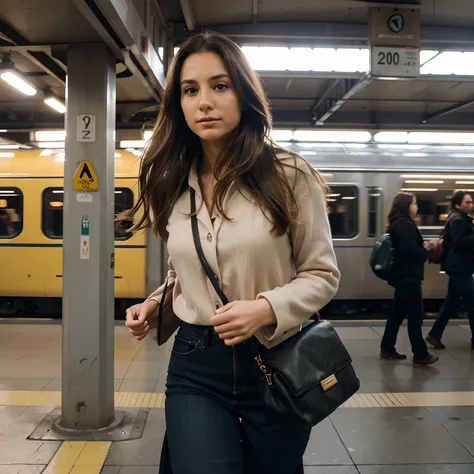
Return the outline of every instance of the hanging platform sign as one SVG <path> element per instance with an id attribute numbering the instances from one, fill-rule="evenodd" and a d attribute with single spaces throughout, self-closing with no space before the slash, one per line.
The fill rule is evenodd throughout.
<path id="1" fill-rule="evenodd" d="M 370 74 L 375 79 L 413 79 L 419 77 L 420 73 L 420 10 L 413 8 L 402 8 L 376 7 L 371 9 L 370 16 Z"/>
<path id="2" fill-rule="evenodd" d="M 84 159 L 80 164 L 75 173 L 73 179 L 73 189 L 77 191 L 95 191 L 99 190 L 99 182 L 98 177 L 90 161 Z"/>

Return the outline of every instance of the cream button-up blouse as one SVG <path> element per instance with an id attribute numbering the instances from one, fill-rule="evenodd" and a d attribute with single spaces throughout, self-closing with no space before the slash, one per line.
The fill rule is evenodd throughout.
<path id="1" fill-rule="evenodd" d="M 262 329 L 254 335 L 267 347 L 272 347 L 298 331 L 301 324 L 327 304 L 336 293 L 340 277 L 333 248 L 324 195 L 315 178 L 311 175 L 303 158 L 297 158 L 296 164 L 305 174 L 284 166 L 298 202 L 297 225 L 291 226 L 289 233 L 278 237 L 271 231 L 272 226 L 250 194 L 244 190 L 238 191 L 236 184 L 230 187 L 224 201 L 224 208 L 231 222 L 216 218 L 213 224 L 202 198 L 196 168 L 192 168 L 189 177 L 189 185 L 195 189 L 199 232 L 204 254 L 220 285 L 229 300 L 253 300 L 265 297 L 272 307 L 277 320 L 276 324 Z M 222 305 L 198 258 L 193 241 L 190 218 L 185 216 L 190 213 L 190 194 L 187 190 L 176 202 L 167 227 L 169 234 L 167 245 L 169 256 L 169 273 L 174 281 L 173 294 L 173 310 L 176 316 L 187 323 L 207 326 L 217 307 Z M 163 291 L 163 285 L 148 297 L 159 302 Z M 292 165 L 294 159 L 291 155 L 284 153 L 278 156 Z"/>

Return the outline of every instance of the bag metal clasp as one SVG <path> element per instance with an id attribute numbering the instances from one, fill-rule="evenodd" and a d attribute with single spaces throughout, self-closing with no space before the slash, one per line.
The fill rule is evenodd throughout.
<path id="1" fill-rule="evenodd" d="M 268 372 L 265 365 L 264 365 L 260 355 L 259 355 L 255 357 L 255 359 L 260 369 L 263 373 L 267 382 L 268 385 L 271 386 L 273 385 L 272 379 L 272 375 Z"/>
<path id="2" fill-rule="evenodd" d="M 321 385 L 324 391 L 326 391 L 338 383 L 338 381 L 335 375 L 333 373 L 332 375 L 321 381 Z"/>

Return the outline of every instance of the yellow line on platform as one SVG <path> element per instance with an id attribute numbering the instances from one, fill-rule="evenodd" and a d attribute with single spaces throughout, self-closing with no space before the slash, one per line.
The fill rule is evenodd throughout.
<path id="1" fill-rule="evenodd" d="M 450 406 L 474 406 L 474 391 L 466 391 L 464 392 L 414 392 L 360 393 L 356 394 L 343 404 L 342 408 L 384 408 L 407 407 Z M 0 406 L 48 406 L 55 407 L 61 405 L 61 391 L 13 391 L 0 391 Z M 120 408 L 164 408 L 165 394 L 153 392 L 116 392 L 115 397 L 115 407 Z"/>
<path id="2" fill-rule="evenodd" d="M 95 441 L 91 442 L 77 441 L 64 442 L 43 473 L 44 474 L 99 474 L 101 471 L 112 442 L 105 442 Z"/>
<path id="3" fill-rule="evenodd" d="M 49 406 L 53 407 L 61 405 L 61 391 L 24 391 L 18 390 L 0 391 L 0 406 Z M 164 393 L 130 392 L 117 392 L 115 395 L 115 406 L 125 408 L 164 408 Z"/>

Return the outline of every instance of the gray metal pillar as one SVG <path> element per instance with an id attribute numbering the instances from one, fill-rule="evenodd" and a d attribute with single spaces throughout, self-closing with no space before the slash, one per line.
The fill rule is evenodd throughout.
<path id="1" fill-rule="evenodd" d="M 66 149 L 64 188 L 63 304 L 62 391 L 62 412 L 58 427 L 63 429 L 84 431 L 101 429 L 114 424 L 114 225 L 114 171 L 116 83 L 115 61 L 106 45 L 75 45 L 68 50 L 67 58 L 68 74 L 67 80 Z M 89 160 L 87 171 L 84 167 L 83 160 Z"/>
<path id="2" fill-rule="evenodd" d="M 147 250 L 146 259 L 146 289 L 147 295 L 154 291 L 163 283 L 167 273 L 168 267 L 168 260 L 169 256 L 165 245 L 163 241 L 155 236 L 149 228 L 146 233 Z M 164 62 L 163 60 L 165 74 L 167 74 L 173 58 L 174 50 L 174 24 L 170 23 L 168 26 L 164 43 Z"/>

